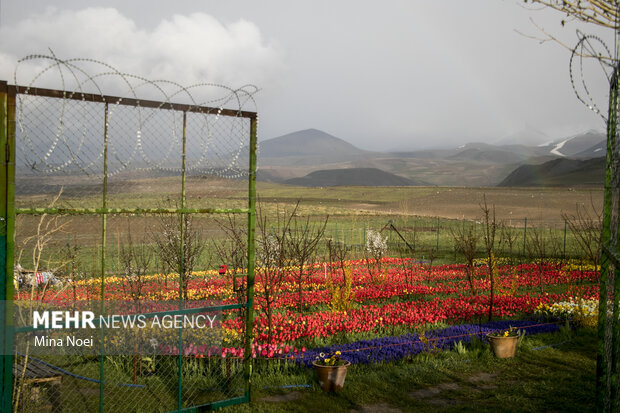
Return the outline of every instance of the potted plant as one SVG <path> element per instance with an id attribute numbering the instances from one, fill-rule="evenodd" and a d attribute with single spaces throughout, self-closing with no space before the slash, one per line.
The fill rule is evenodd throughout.
<path id="1" fill-rule="evenodd" d="M 518 342 L 520 335 L 518 329 L 511 327 L 508 329 L 486 334 L 492 350 L 495 356 L 499 358 L 510 358 L 515 356 Z"/>
<path id="2" fill-rule="evenodd" d="M 314 370 L 316 371 L 319 383 L 323 391 L 329 392 L 332 391 L 338 391 L 343 388 L 347 370 L 351 363 L 340 358 L 341 352 L 337 351 L 331 354 L 320 353 L 313 363 Z"/>

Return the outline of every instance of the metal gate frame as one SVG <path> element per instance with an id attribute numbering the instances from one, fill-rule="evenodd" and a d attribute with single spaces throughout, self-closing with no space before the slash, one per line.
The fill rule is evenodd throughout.
<path id="1" fill-rule="evenodd" d="M 620 115 L 619 97 L 620 89 L 620 64 L 617 63 L 610 81 L 609 106 L 607 121 L 607 140 L 606 171 L 604 193 L 603 223 L 601 239 L 600 289 L 599 298 L 598 331 L 598 347 L 596 377 L 596 410 L 600 412 L 616 412 L 620 407 L 619 399 L 620 395 L 618 378 L 619 372 L 620 330 L 620 169 L 620 144 L 618 124 Z"/>
<path id="2" fill-rule="evenodd" d="M 247 253 L 248 261 L 246 303 L 198 308 L 191 312 L 213 311 L 246 308 L 244 359 L 245 394 L 239 397 L 218 401 L 203 405 L 183 408 L 181 396 L 182 384 L 182 351 L 179 351 L 178 391 L 176 412 L 190 412 L 208 410 L 241 403 L 249 403 L 251 399 L 252 371 L 253 309 L 255 257 L 256 188 L 257 113 L 246 111 L 153 101 L 83 93 L 69 93 L 65 91 L 9 85 L 6 81 L 0 81 L 0 147 L 3 151 L 0 172 L 0 192 L 3 196 L 0 202 L 0 303 L 12 301 L 14 296 L 13 271 L 14 266 L 15 228 L 16 215 L 22 214 L 33 215 L 49 214 L 76 215 L 101 215 L 101 299 L 103 304 L 104 291 L 107 214 L 119 215 L 134 214 L 146 215 L 161 214 L 176 214 L 181 216 L 180 234 L 181 238 L 180 246 L 182 255 L 184 234 L 183 214 L 247 214 L 248 226 Z M 16 95 L 25 93 L 43 97 L 78 100 L 105 104 L 103 174 L 101 207 L 96 208 L 16 208 L 15 203 L 16 121 Z M 183 112 L 181 184 L 180 208 L 108 208 L 107 201 L 108 160 L 107 155 L 107 121 L 109 104 L 168 109 Z M 250 129 L 248 177 L 248 208 L 228 209 L 206 208 L 187 208 L 185 187 L 186 179 L 186 118 L 188 112 L 208 114 L 217 113 L 222 116 L 229 116 L 250 119 Z M 13 335 L 18 331 L 14 328 L 9 306 L 0 305 L 0 341 L 5 355 L 0 357 L 0 411 L 12 412 L 13 374 Z M 100 360 L 99 412 L 103 412 L 104 376 L 102 351 Z M 179 281 L 179 301 L 182 305 L 182 276 Z M 187 314 L 188 310 L 180 310 L 167 314 Z M 183 274 L 183 260 L 181 258 L 179 272 Z M 19 332 L 28 330 L 21 328 Z"/>

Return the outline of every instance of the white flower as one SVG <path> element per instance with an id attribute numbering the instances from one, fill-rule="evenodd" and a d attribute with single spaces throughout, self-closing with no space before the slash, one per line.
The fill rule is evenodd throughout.
<path id="1" fill-rule="evenodd" d="M 385 252 L 386 252 L 388 247 L 387 242 L 387 236 L 382 238 L 380 232 L 370 229 L 366 232 L 366 250 L 370 253 L 376 256 L 381 256 Z"/>

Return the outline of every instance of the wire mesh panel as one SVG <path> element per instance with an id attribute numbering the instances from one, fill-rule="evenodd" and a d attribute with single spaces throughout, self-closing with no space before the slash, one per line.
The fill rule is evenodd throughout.
<path id="1" fill-rule="evenodd" d="M 599 354 L 597 366 L 597 406 L 600 411 L 617 411 L 620 405 L 620 385 L 618 381 L 620 340 L 619 341 L 620 327 L 620 315 L 618 303 L 620 296 L 620 225 L 619 221 L 620 205 L 620 140 L 618 136 L 618 122 L 620 114 L 618 103 L 618 69 L 616 69 L 610 92 L 610 105 L 609 112 L 604 211 L 602 238 L 601 285 L 599 307 Z"/>
<path id="2" fill-rule="evenodd" d="M 14 161 L 4 163 L 2 184 L 8 201 L 2 212 L 10 245 L 5 245 L 3 299 L 13 304 L 6 320 L 10 340 L 5 340 L 2 373 L 3 404 L 19 411 L 66 411 L 163 412 L 200 407 L 215 407 L 249 401 L 252 317 L 256 150 L 256 112 L 244 110 L 253 107 L 254 88 L 230 89 L 214 85 L 183 87 L 172 82 L 155 82 L 121 73 L 107 65 L 89 60 L 59 60 L 53 57 L 31 56 L 22 62 L 36 62 L 38 70 L 29 82 L 6 87 L 5 140 Z M 92 319 L 72 325 L 76 313 Z M 227 237 L 232 229 L 239 236 L 234 243 Z M 7 368 L 15 372 L 15 380 L 7 378 Z M 62 89 L 47 88 L 61 81 Z M 14 169 L 14 182 L 8 176 Z"/>

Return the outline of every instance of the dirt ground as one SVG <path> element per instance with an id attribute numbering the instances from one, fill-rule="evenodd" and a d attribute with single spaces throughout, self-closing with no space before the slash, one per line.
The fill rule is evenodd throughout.
<path id="1" fill-rule="evenodd" d="M 578 205 L 592 214 L 602 212 L 603 190 L 590 188 L 504 188 L 486 187 L 478 188 L 450 187 L 351 187 L 305 188 L 274 184 L 259 183 L 257 191 L 261 203 L 273 206 L 293 207 L 300 199 L 299 215 L 340 215 L 343 219 L 350 214 L 354 222 L 361 215 L 381 214 L 438 217 L 452 219 L 480 220 L 482 216 L 481 206 L 485 199 L 489 207 L 495 207 L 496 219 L 515 226 L 522 226 L 526 216 L 528 226 L 563 225 L 562 213 L 574 214 Z M 110 196 L 107 204 L 111 207 L 170 207 L 178 204 L 179 194 L 175 178 L 167 177 L 136 179 L 119 185 Z M 242 207 L 247 205 L 247 182 L 243 180 L 209 179 L 190 177 L 186 186 L 188 207 Z M 81 216 L 61 216 L 56 224 L 62 224 L 62 229 L 53 235 L 64 244 L 77 236 L 83 245 L 96 245 L 101 237 L 101 218 L 95 215 Z M 156 231 L 161 217 L 155 216 L 109 216 L 107 229 L 108 237 L 123 237 L 131 227 L 132 237 L 138 242 Z M 70 183 L 56 206 L 71 207 L 101 207 L 101 195 L 90 194 L 79 195 L 81 187 L 72 188 Z M 17 224 L 17 234 L 18 244 L 26 237 L 36 234 L 40 216 L 20 215 Z M 17 194 L 17 207 L 47 207 L 46 200 L 55 196 L 50 193 Z M 218 236 L 219 228 L 214 219 L 223 217 L 200 217 L 201 236 L 208 237 Z M 49 215 L 46 220 L 53 221 Z"/>
<path id="2" fill-rule="evenodd" d="M 514 220 L 520 226 L 525 216 L 530 221 L 536 221 L 542 224 L 546 221 L 554 222 L 560 221 L 562 212 L 574 214 L 577 206 L 585 207 L 589 210 L 602 211 L 603 201 L 603 189 L 543 188 L 443 188 L 437 187 L 430 193 L 425 193 L 418 196 L 414 193 L 408 198 L 382 206 L 383 211 L 387 207 L 390 211 L 422 216 L 436 216 L 454 219 L 478 219 L 482 216 L 481 207 L 485 199 L 489 207 L 495 206 L 497 219 L 508 221 Z"/>

